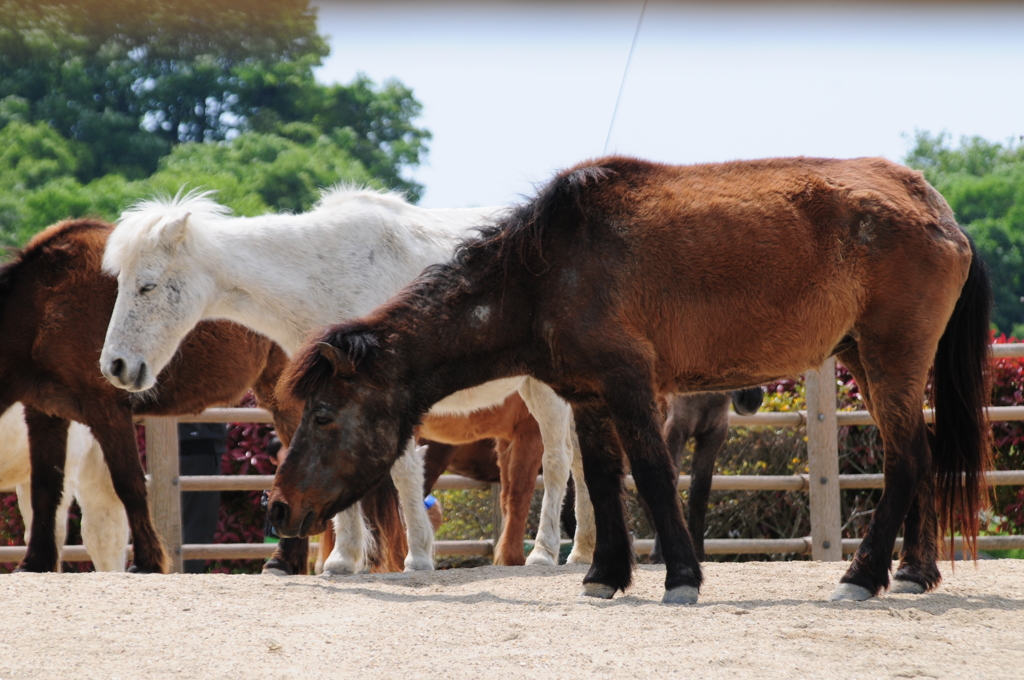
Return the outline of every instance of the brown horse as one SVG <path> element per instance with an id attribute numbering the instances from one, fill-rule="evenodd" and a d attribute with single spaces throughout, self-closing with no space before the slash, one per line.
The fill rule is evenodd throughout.
<path id="1" fill-rule="evenodd" d="M 571 403 L 597 525 L 597 546 L 583 593 L 606 598 L 631 584 L 632 558 L 621 498 L 624 448 L 640 493 L 651 508 L 666 564 L 665 602 L 695 603 L 703 575 L 684 523 L 656 403 L 658 394 L 736 389 L 798 374 L 836 354 L 853 374 L 886 444 L 885 488 L 859 550 L 833 598 L 866 599 L 887 588 L 896 532 L 904 525 L 905 545 L 895 583 L 901 591 L 921 592 L 938 585 L 936 499 L 942 526 L 975 537 L 988 449 L 985 417 L 989 290 L 984 266 L 944 200 L 919 173 L 881 159 L 781 159 L 674 167 L 612 156 L 564 171 L 530 200 L 461 246 L 452 263 L 428 268 L 417 281 L 366 317 L 327 329 L 294 357 L 283 385 L 306 404 L 288 459 L 278 470 L 270 497 L 270 519 L 283 536 L 318 530 L 333 513 L 350 505 L 390 468 L 423 412 L 454 391 L 506 376 L 528 374 L 550 385 Z M 935 429 L 931 438 L 921 408 L 930 366 L 934 363 Z M 738 287 L 736 280 L 757 279 L 758 287 Z"/>
<path id="2" fill-rule="evenodd" d="M 57 549 L 54 539 L 55 511 L 60 500 L 69 420 L 87 424 L 102 447 L 116 492 L 128 514 L 134 546 L 134 572 L 158 572 L 166 570 L 166 555 L 149 516 L 145 482 L 137 451 L 133 415 L 193 415 L 212 405 L 235 403 L 251 387 L 262 405 L 272 410 L 278 432 L 287 442 L 298 420 L 298 402 L 284 409 L 274 396 L 275 385 L 287 358 L 275 344 L 241 326 L 225 322 L 204 322 L 188 336 L 177 356 L 161 374 L 157 388 L 136 396 L 112 386 L 98 370 L 99 353 L 116 295 L 116 279 L 101 272 L 100 261 L 112 225 L 89 219 L 63 222 L 42 231 L 0 271 L 0 413 L 16 401 L 24 402 L 30 439 L 33 519 L 30 543 L 20 571 L 50 571 L 57 567 Z M 385 550 L 378 567 L 387 570 L 401 569 L 406 546 L 394 489 L 385 479 L 371 517 Z M 269 565 L 293 574 L 306 571 L 307 540 L 285 541 Z"/>

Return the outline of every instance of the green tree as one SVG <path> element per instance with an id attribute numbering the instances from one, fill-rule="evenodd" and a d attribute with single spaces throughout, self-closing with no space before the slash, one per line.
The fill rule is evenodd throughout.
<path id="1" fill-rule="evenodd" d="M 1024 338 L 1024 211 L 1024 144 L 1012 141 L 1001 143 L 991 142 L 979 137 L 961 138 L 959 145 L 954 148 L 947 133 L 935 135 L 919 130 L 913 140 L 913 147 L 905 159 L 906 164 L 924 171 L 926 177 L 947 200 L 960 222 L 974 238 L 978 249 L 988 267 L 992 279 L 994 298 L 993 321 L 1000 331 Z"/>
<path id="2" fill-rule="evenodd" d="M 422 187 L 404 178 L 402 170 L 419 164 L 430 134 L 411 124 L 421 109 L 408 88 L 391 81 L 379 89 L 362 76 L 349 86 L 318 85 L 312 73 L 329 51 L 325 39 L 316 33 L 316 13 L 307 0 L 278 0 L 262 3 L 239 0 L 83 0 L 74 2 L 0 0 L 0 127 L 13 118 L 26 122 L 46 122 L 67 138 L 84 143 L 92 152 L 90 164 L 77 170 L 83 181 L 115 171 L 134 179 L 148 176 L 175 143 L 227 140 L 247 130 L 278 134 L 290 123 L 307 121 L 332 136 L 385 183 L 418 197 Z"/>
<path id="3" fill-rule="evenodd" d="M 159 194 L 172 195 L 183 189 L 215 190 L 217 200 L 240 215 L 257 215 L 272 211 L 308 211 L 317 201 L 322 187 L 343 184 L 381 186 L 362 164 L 325 134 L 303 135 L 300 123 L 289 128 L 299 140 L 276 135 L 247 132 L 228 142 L 206 143 L 190 142 L 177 145 L 160 163 L 158 171 L 145 180 L 129 180 L 118 174 L 110 174 L 83 184 L 73 174 L 73 168 L 53 173 L 46 182 L 32 185 L 20 183 L 0 192 L 0 244 L 21 246 L 35 233 L 50 224 L 66 218 L 95 216 L 113 221 L 133 202 Z M 66 145 L 70 144 L 43 124 L 32 129 L 41 129 Z M 10 176 L 3 166 L 4 156 L 0 155 L 0 177 Z M 0 145 L 8 131 L 13 125 L 0 131 Z"/>

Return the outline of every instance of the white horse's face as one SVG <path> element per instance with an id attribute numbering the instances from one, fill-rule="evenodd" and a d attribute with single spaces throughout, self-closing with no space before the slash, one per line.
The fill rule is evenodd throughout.
<path id="1" fill-rule="evenodd" d="M 132 256 L 119 262 L 117 297 L 108 328 L 100 360 L 101 369 L 105 377 L 115 386 L 131 391 L 144 391 L 154 386 L 158 375 L 176 353 L 179 343 L 201 319 L 212 283 L 208 275 L 197 271 L 189 254 L 186 234 L 188 214 L 163 217 L 150 233 L 152 237 L 132 249 Z"/>

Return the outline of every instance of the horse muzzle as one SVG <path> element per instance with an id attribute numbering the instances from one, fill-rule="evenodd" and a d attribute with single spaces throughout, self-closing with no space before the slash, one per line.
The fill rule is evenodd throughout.
<path id="1" fill-rule="evenodd" d="M 118 388 L 134 392 L 144 391 L 152 387 L 155 377 L 144 360 L 132 361 L 120 356 L 108 356 L 104 353 L 100 362 L 101 371 L 108 381 Z"/>
<path id="2" fill-rule="evenodd" d="M 304 513 L 298 512 L 293 512 L 291 506 L 280 500 L 273 500 L 268 510 L 268 518 L 278 535 L 283 538 L 292 538 L 297 537 L 302 538 L 321 533 L 326 529 L 326 522 L 318 517 L 314 510 L 309 510 Z"/>

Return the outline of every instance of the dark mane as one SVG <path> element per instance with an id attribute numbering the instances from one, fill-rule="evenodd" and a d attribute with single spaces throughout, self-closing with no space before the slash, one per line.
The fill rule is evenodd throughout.
<path id="1" fill-rule="evenodd" d="M 335 367 L 319 350 L 318 343 L 325 343 L 337 348 L 345 354 L 355 367 L 359 366 L 379 344 L 374 327 L 362 320 L 356 320 L 324 329 L 301 348 L 285 370 L 281 384 L 285 392 L 303 401 L 327 388 L 335 374 Z"/>
<path id="2" fill-rule="evenodd" d="M 7 296 L 17 281 L 20 272 L 42 256 L 54 241 L 76 236 L 83 232 L 97 229 L 112 231 L 113 225 L 98 219 L 84 218 L 59 222 L 46 228 L 31 239 L 24 249 L 12 248 L 7 249 L 10 258 L 0 266 L 0 308 L 5 303 Z"/>

